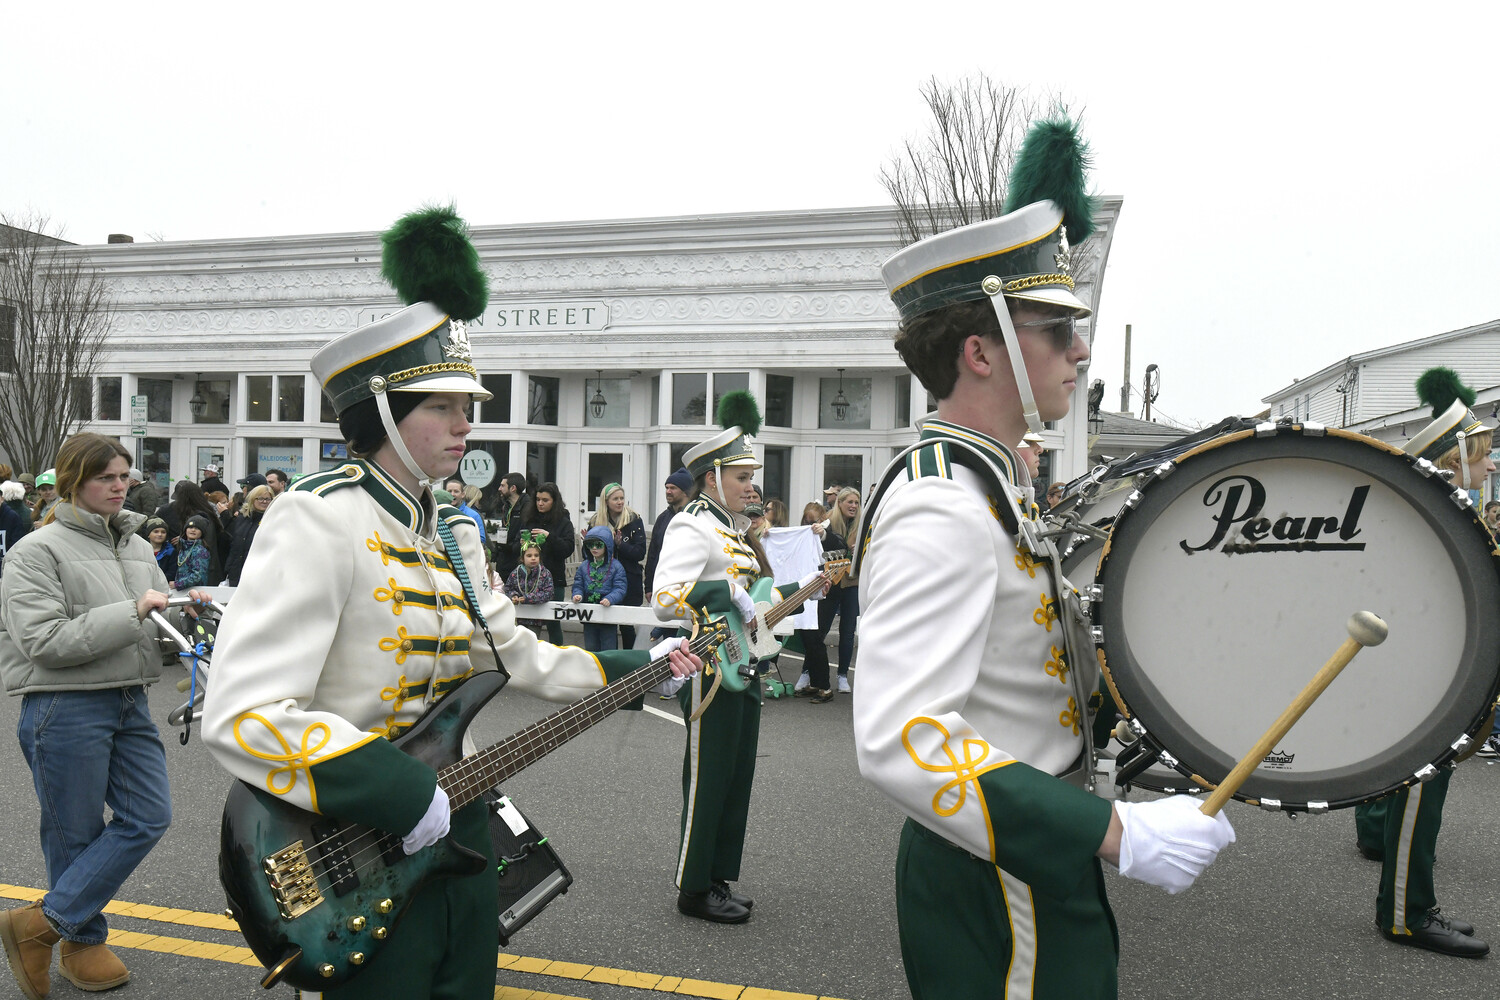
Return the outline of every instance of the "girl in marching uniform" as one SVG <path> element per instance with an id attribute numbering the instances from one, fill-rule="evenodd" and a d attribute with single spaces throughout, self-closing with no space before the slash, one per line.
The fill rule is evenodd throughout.
<path id="1" fill-rule="evenodd" d="M 652 604 L 659 619 L 685 626 L 696 613 L 734 615 L 749 625 L 756 613 L 748 590 L 763 575 L 769 575 L 769 565 L 758 540 L 746 533 L 751 523 L 744 510 L 754 495 L 753 472 L 760 467 L 749 442 L 761 423 L 758 407 L 748 392 L 736 391 L 722 396 L 717 416 L 725 430 L 683 455 L 695 487 L 694 498 L 668 524 L 654 578 Z M 735 693 L 717 679 L 698 675 L 678 693 L 687 722 L 680 845 L 675 875 L 680 913 L 720 923 L 742 923 L 750 918 L 753 900 L 734 892 L 728 883 L 738 881 L 758 742 L 761 695 L 758 679 Z M 808 580 L 778 588 L 780 598 L 792 594 Z"/>

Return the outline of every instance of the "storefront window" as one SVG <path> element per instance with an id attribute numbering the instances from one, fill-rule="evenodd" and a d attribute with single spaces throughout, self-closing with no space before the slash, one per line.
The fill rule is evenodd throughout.
<path id="1" fill-rule="evenodd" d="M 527 450 L 527 461 L 526 474 L 539 484 L 545 482 L 555 482 L 557 475 L 557 446 L 552 444 L 529 443 Z"/>
<path id="2" fill-rule="evenodd" d="M 246 421 L 269 422 L 272 418 L 272 405 L 273 377 L 268 375 L 245 376 L 245 414 Z"/>
<path id="3" fill-rule="evenodd" d="M 764 423 L 769 426 L 792 427 L 794 378 L 790 376 L 769 374 L 766 377 L 766 393 Z"/>
<path id="4" fill-rule="evenodd" d="M 302 422 L 304 413 L 306 388 L 306 380 L 301 376 L 277 376 L 278 408 L 278 420 L 285 422 Z"/>
<path id="5" fill-rule="evenodd" d="M 512 377 L 509 373 L 499 375 L 485 375 L 481 377 L 482 386 L 493 395 L 490 400 L 480 403 L 476 422 L 492 424 L 511 422 L 511 391 Z"/>
<path id="6" fill-rule="evenodd" d="M 672 374 L 672 424 L 704 424 L 706 420 L 707 378 L 706 373 L 689 373 L 680 372 Z"/>
<path id="7" fill-rule="evenodd" d="M 911 422 L 910 406 L 911 402 L 911 385 L 910 378 L 904 374 L 896 377 L 894 386 L 895 392 L 895 419 L 894 426 L 899 429 L 909 426 Z"/>
<path id="8" fill-rule="evenodd" d="M 258 472 L 263 474 L 269 469 L 274 468 L 284 470 L 289 476 L 299 474 L 303 471 L 303 443 L 301 439 L 253 438 L 247 441 L 248 472 Z"/>
<path id="9" fill-rule="evenodd" d="M 326 471 L 337 467 L 345 463 L 349 457 L 347 445 L 343 440 L 336 441 L 322 440 L 319 447 L 319 471 Z"/>
<path id="10" fill-rule="evenodd" d="M 787 505 L 790 527 L 800 523 L 801 508 L 791 503 L 789 497 L 789 490 L 791 455 L 791 447 L 777 447 L 765 448 L 764 466 L 760 476 L 760 483 L 763 490 L 765 499 L 778 499 Z"/>
<path id="11" fill-rule="evenodd" d="M 320 407 L 320 422 L 327 423 L 337 423 L 337 418 L 332 401 L 328 398 L 327 394 L 319 391 Z"/>
<path id="12" fill-rule="evenodd" d="M 194 386 L 194 393 L 190 400 L 189 411 L 194 424 L 225 424 L 229 422 L 229 398 L 231 381 L 227 379 L 199 379 Z"/>
<path id="13" fill-rule="evenodd" d="M 748 372 L 720 372 L 714 374 L 713 385 L 713 408 L 710 414 L 713 422 L 718 421 L 716 417 L 719 401 L 726 392 L 741 390 L 748 390 L 749 382 Z"/>
<path id="14" fill-rule="evenodd" d="M 149 482 L 156 486 L 165 490 L 171 486 L 170 467 L 170 439 L 149 437 L 141 439 L 139 466 Z"/>
<path id="15" fill-rule="evenodd" d="M 629 378 L 590 378 L 585 380 L 584 404 L 584 427 L 628 427 L 630 423 L 630 405 L 631 383 Z"/>
<path id="16" fill-rule="evenodd" d="M 98 379 L 98 400 L 97 419 L 101 421 L 113 421 L 121 419 L 121 379 L 117 377 L 103 377 Z"/>
<path id="17" fill-rule="evenodd" d="M 73 378 L 71 382 L 71 389 L 74 399 L 77 418 L 83 421 L 90 421 L 94 420 L 93 391 L 93 380 L 88 378 Z"/>
<path id="18" fill-rule="evenodd" d="M 528 379 L 530 383 L 530 395 L 528 409 L 528 423 L 535 425 L 552 426 L 558 425 L 560 389 L 560 379 L 556 377 L 532 376 Z"/>
<path id="19" fill-rule="evenodd" d="M 172 405 L 173 383 L 171 379 L 141 378 L 137 381 L 137 393 L 147 397 L 147 420 L 151 423 L 168 423 L 172 421 Z"/>
<path id="20" fill-rule="evenodd" d="M 870 429 L 870 407 L 871 379 L 847 377 L 820 378 L 819 427 L 825 429 Z M 841 418 L 834 404 L 841 393 L 845 404 Z"/>

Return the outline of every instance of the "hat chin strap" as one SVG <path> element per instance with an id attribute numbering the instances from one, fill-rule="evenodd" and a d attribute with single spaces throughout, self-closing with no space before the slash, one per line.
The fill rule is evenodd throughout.
<path id="1" fill-rule="evenodd" d="M 408 450 L 397 428 L 388 400 L 386 391 L 374 394 L 383 427 L 397 454 L 406 468 L 420 483 L 430 485 L 437 480 L 420 468 Z"/>
<path id="2" fill-rule="evenodd" d="M 1472 488 L 1470 470 L 1467 458 L 1466 440 L 1467 434 L 1460 429 L 1457 433 L 1457 444 L 1460 480 L 1463 488 L 1466 492 Z"/>
<path id="3" fill-rule="evenodd" d="M 1044 429 L 1029 382 L 1029 376 L 1024 362 L 1018 337 L 1003 296 L 1003 286 L 998 278 L 986 278 L 983 287 L 990 300 L 1002 330 L 1003 342 L 1009 356 L 1014 379 L 1025 420 L 1030 431 L 1040 434 Z"/>

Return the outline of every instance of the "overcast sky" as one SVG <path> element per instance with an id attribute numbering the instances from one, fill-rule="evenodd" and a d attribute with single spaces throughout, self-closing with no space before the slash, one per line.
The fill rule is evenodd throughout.
<path id="1" fill-rule="evenodd" d="M 1092 377 L 1106 380 L 1106 405 L 1118 407 L 1125 324 L 1133 325 L 1133 381 L 1153 362 L 1163 373 L 1157 411 L 1186 423 L 1259 410 L 1261 397 L 1350 354 L 1500 317 L 1500 143 L 1495 4 L 1147 4 L 883 3 L 636 4 L 260 3 L 243 8 L 195 3 L 21 5 L 0 0 L 0 211 L 45 211 L 76 243 L 102 242 L 111 231 L 176 240 L 380 229 L 422 200 L 451 199 L 474 225 L 886 204 L 877 173 L 902 140 L 926 127 L 918 88 L 932 74 L 949 81 L 981 70 L 1007 84 L 1063 93 L 1079 107 L 1096 156 L 1095 189 L 1125 199 L 1104 284 Z"/>

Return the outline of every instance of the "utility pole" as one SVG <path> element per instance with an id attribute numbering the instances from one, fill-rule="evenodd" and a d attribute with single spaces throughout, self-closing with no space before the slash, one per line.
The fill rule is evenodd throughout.
<path id="1" fill-rule="evenodd" d="M 1151 421 L 1151 405 L 1158 396 L 1160 379 L 1158 366 L 1154 363 L 1147 366 L 1143 383 L 1143 420 Z"/>
<path id="2" fill-rule="evenodd" d="M 1127 324 L 1125 328 L 1124 351 L 1124 372 L 1122 382 L 1120 409 L 1120 413 L 1129 413 L 1131 409 L 1129 402 L 1131 353 L 1131 325 Z"/>

